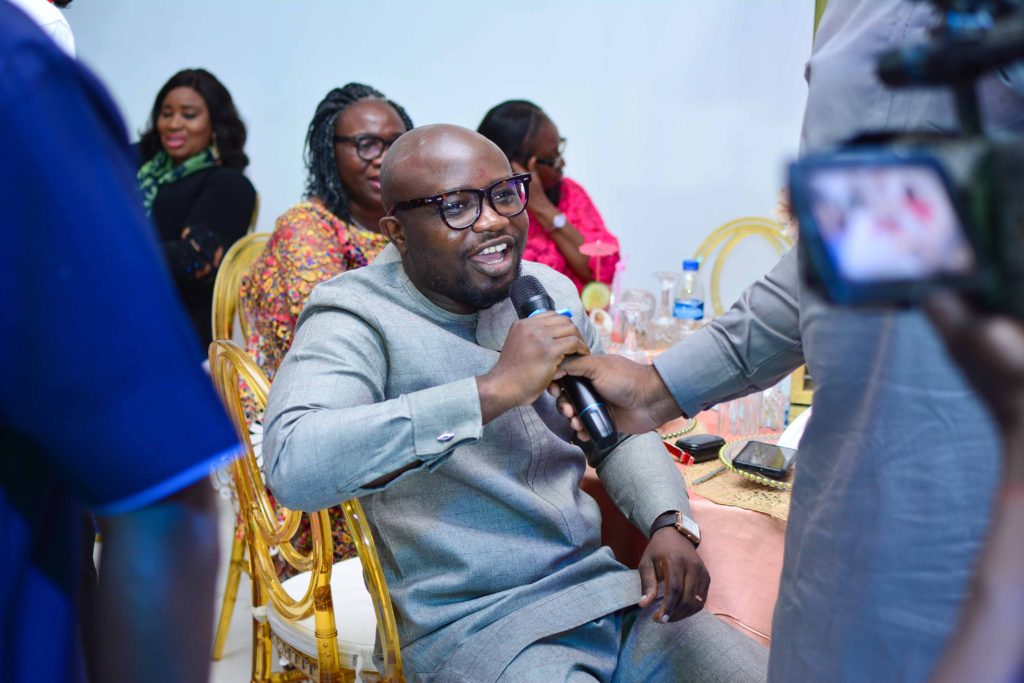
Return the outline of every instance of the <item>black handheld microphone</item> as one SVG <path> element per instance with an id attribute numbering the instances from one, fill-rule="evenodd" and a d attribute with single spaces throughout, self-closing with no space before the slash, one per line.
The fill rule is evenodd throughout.
<path id="1" fill-rule="evenodd" d="M 603 401 L 594 389 L 589 380 L 580 377 L 566 376 L 558 382 L 568 396 L 592 442 L 599 448 L 610 448 L 617 440 L 617 431 L 611 415 Z M 510 285 L 509 295 L 519 318 L 524 319 L 545 311 L 556 311 L 552 300 L 539 280 L 532 275 L 522 275 Z"/>

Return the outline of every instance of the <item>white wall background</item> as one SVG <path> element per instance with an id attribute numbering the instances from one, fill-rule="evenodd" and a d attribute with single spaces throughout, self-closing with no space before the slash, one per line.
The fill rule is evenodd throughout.
<path id="1" fill-rule="evenodd" d="M 796 152 L 805 96 L 802 67 L 810 51 L 813 3 L 808 0 L 647 0 L 628 4 L 606 0 L 578 0 L 502 2 L 383 0 L 78 0 L 65 13 L 75 33 L 79 58 L 96 70 L 113 92 L 133 133 L 140 131 L 159 86 L 180 68 L 204 66 L 228 86 L 249 129 L 249 174 L 261 196 L 260 230 L 270 230 L 276 216 L 299 199 L 303 185 L 302 146 L 307 125 L 318 101 L 331 88 L 354 80 L 372 85 L 405 106 L 416 124 L 448 122 L 475 128 L 488 108 L 508 98 L 529 98 L 545 108 L 568 140 L 567 173 L 585 185 L 631 261 L 623 284 L 654 289 L 653 270 L 676 269 L 713 227 L 738 216 L 772 214 L 785 160 Z M 731 301 L 745 283 L 766 270 L 775 259 L 766 248 L 745 248 L 727 270 L 724 299 Z"/>

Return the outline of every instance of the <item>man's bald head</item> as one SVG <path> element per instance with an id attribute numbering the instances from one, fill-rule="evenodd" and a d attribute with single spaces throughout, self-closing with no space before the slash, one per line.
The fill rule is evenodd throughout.
<path id="1" fill-rule="evenodd" d="M 406 132 L 392 145 L 381 165 L 382 199 L 389 212 L 378 225 L 400 253 L 402 265 L 411 282 L 427 299 L 445 310 L 463 315 L 487 308 L 507 297 L 508 288 L 518 274 L 529 223 L 525 208 L 528 178 L 514 177 L 507 157 L 496 145 L 474 131 L 451 125 L 429 125 Z M 445 194 L 444 201 L 396 208 L 396 204 Z M 447 217 L 455 217 L 459 225 L 452 229 Z M 469 222 L 471 212 L 476 210 L 476 218 Z"/>
<path id="2" fill-rule="evenodd" d="M 449 124 L 435 124 L 416 128 L 404 134 L 392 145 L 382 163 L 381 175 L 382 204 L 388 209 L 396 202 L 438 194 L 447 190 L 461 188 L 445 185 L 443 179 L 458 175 L 452 170 L 476 162 L 499 161 L 510 174 L 511 168 L 504 154 L 494 143 L 472 130 Z"/>

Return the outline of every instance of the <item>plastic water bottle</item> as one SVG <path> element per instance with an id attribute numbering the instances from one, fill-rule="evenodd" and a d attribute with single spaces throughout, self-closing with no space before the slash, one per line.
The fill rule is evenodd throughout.
<path id="1" fill-rule="evenodd" d="M 701 326 L 704 316 L 704 292 L 699 274 L 699 260 L 687 259 L 682 263 L 683 273 L 677 284 L 674 299 L 673 316 L 676 320 L 682 334 L 688 334 Z"/>

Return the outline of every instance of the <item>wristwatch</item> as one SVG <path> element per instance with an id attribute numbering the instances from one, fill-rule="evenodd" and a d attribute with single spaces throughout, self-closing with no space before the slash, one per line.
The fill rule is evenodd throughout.
<path id="1" fill-rule="evenodd" d="M 559 230 L 565 227 L 567 223 L 567 219 L 564 213 L 557 213 L 552 219 L 552 230 Z"/>
<path id="2" fill-rule="evenodd" d="M 654 533 L 660 529 L 669 526 L 673 526 L 679 533 L 692 542 L 695 548 L 700 545 L 700 533 L 699 528 L 695 521 L 684 515 L 679 511 L 669 511 L 657 517 L 651 526 L 650 533 L 650 537 L 653 537 Z"/>

